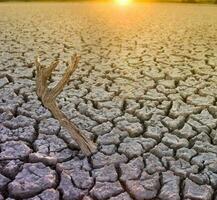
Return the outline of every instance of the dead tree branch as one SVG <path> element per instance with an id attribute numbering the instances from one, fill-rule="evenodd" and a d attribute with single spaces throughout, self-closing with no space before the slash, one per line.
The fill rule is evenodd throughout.
<path id="1" fill-rule="evenodd" d="M 75 55 L 73 55 L 70 62 L 62 78 L 57 84 L 54 88 L 50 89 L 48 87 L 48 80 L 51 76 L 52 72 L 57 66 L 59 62 L 57 61 L 52 62 L 50 66 L 47 67 L 43 65 L 41 65 L 39 60 L 37 57 L 35 63 L 37 72 L 36 79 L 36 87 L 37 91 L 36 92 L 38 96 L 41 100 L 43 104 L 46 108 L 50 110 L 54 117 L 59 121 L 61 126 L 65 127 L 71 135 L 72 137 L 80 147 L 82 151 L 86 156 L 90 155 L 96 151 L 96 147 L 94 143 L 89 139 L 79 130 L 77 126 L 70 121 L 67 117 L 59 108 L 56 101 L 56 97 L 60 94 L 64 87 L 68 82 L 70 78 L 70 77 L 75 70 L 78 64 L 79 60 L 79 56 Z"/>

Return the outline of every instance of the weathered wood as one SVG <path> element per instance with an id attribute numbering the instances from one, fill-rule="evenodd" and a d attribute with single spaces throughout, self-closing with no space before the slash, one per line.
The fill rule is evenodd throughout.
<path id="1" fill-rule="evenodd" d="M 52 72 L 57 66 L 59 62 L 57 61 L 52 62 L 50 66 L 48 67 L 41 65 L 39 60 L 37 57 L 35 63 L 37 72 L 36 77 L 36 92 L 38 96 L 41 100 L 43 104 L 46 108 L 50 110 L 53 115 L 59 122 L 61 126 L 65 127 L 79 146 L 84 154 L 88 156 L 92 154 L 96 151 L 96 147 L 94 143 L 83 134 L 74 123 L 70 121 L 67 117 L 59 108 L 56 102 L 56 97 L 60 94 L 64 87 L 68 82 L 70 77 L 75 70 L 78 64 L 79 60 L 79 56 L 76 55 L 72 56 L 71 61 L 66 70 L 62 78 L 57 84 L 54 88 L 50 89 L 49 90 L 47 81 L 51 76 Z"/>

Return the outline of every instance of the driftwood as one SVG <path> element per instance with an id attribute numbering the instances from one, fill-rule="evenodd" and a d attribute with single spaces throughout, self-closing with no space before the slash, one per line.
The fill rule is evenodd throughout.
<path id="1" fill-rule="evenodd" d="M 48 82 L 47 84 L 48 79 L 51 77 L 52 72 L 57 66 L 59 62 L 57 61 L 52 62 L 50 66 L 48 67 L 45 66 L 40 64 L 39 58 L 36 58 L 36 59 L 35 63 L 37 72 L 36 79 L 36 87 L 37 91 L 36 92 L 38 96 L 41 100 L 43 104 L 46 108 L 50 110 L 53 115 L 59 122 L 61 126 L 65 127 L 79 146 L 84 154 L 88 156 L 95 152 L 96 148 L 95 144 L 82 133 L 75 124 L 72 123 L 67 117 L 60 109 L 57 104 L 56 99 L 56 97 L 60 94 L 64 87 L 68 82 L 70 77 L 75 70 L 78 64 L 79 60 L 79 56 L 75 55 L 71 57 L 71 61 L 68 66 L 62 78 L 56 85 L 56 86 L 51 89 L 48 88 Z"/>

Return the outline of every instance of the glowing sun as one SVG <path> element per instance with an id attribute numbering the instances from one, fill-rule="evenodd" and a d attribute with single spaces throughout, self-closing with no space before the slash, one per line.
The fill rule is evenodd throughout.
<path id="1" fill-rule="evenodd" d="M 124 5 L 122 6 L 130 4 L 132 1 L 133 0 L 116 0 L 116 2 L 120 5 Z"/>

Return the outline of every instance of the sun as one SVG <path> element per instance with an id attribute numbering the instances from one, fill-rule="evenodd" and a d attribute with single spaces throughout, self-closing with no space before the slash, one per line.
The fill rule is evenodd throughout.
<path id="1" fill-rule="evenodd" d="M 124 6 L 129 4 L 133 1 L 131 0 L 116 0 L 116 4 L 117 3 L 120 5 Z"/>

